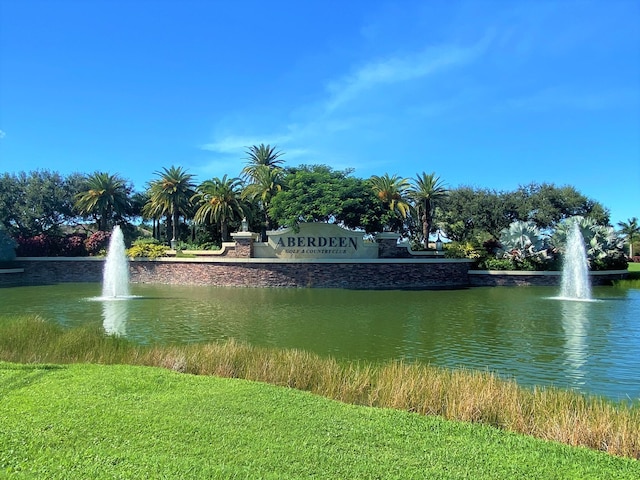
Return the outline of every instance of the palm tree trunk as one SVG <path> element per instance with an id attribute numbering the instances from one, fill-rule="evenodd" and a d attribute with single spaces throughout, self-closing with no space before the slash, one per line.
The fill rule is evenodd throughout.
<path id="1" fill-rule="evenodd" d="M 179 216 L 179 212 L 178 208 L 174 205 L 173 209 L 172 230 L 172 238 L 170 242 L 171 248 L 177 250 L 178 248 L 178 230 Z"/>
<path id="2" fill-rule="evenodd" d="M 430 217 L 429 213 L 430 209 L 430 202 L 425 201 L 424 210 L 422 218 L 423 228 L 423 240 L 425 249 L 427 249 L 429 245 L 429 235 L 431 226 L 430 223 Z"/>
<path id="3" fill-rule="evenodd" d="M 223 242 L 227 241 L 228 232 L 228 228 L 226 222 L 227 221 L 222 221 L 221 224 L 221 241 Z"/>

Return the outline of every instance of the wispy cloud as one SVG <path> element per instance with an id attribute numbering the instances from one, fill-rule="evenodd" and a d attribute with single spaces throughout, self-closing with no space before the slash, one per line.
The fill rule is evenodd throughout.
<path id="1" fill-rule="evenodd" d="M 449 69 L 469 64 L 481 56 L 489 45 L 492 35 L 487 35 L 477 43 L 469 46 L 446 45 L 430 46 L 420 51 L 396 56 L 370 62 L 356 69 L 351 73 L 328 84 L 327 88 L 329 95 L 326 105 L 327 112 L 333 111 L 342 105 L 367 92 L 377 87 L 425 78 L 445 71 Z"/>
<path id="2" fill-rule="evenodd" d="M 215 154 L 210 163 L 212 169 L 220 170 L 226 160 L 242 164 L 247 146 L 263 143 L 276 145 L 284 151 L 287 163 L 291 165 L 301 164 L 327 163 L 338 169 L 352 167 L 366 169 L 378 160 L 369 156 L 365 159 L 361 158 L 362 142 L 376 142 L 375 132 L 380 130 L 383 123 L 393 122 L 403 109 L 415 109 L 415 103 L 395 104 L 393 112 L 379 109 L 366 100 L 372 96 L 380 96 L 380 89 L 405 82 L 420 81 L 472 63 L 481 57 L 487 49 L 492 39 L 492 35 L 486 35 L 475 43 L 464 45 L 446 44 L 430 46 L 399 55 L 362 61 L 336 74 L 325 83 L 325 88 L 314 103 L 289 106 L 288 124 L 274 124 L 272 134 L 251 134 L 252 123 L 264 125 L 264 118 L 252 120 L 253 116 L 247 112 L 241 115 L 242 122 L 237 122 L 238 112 L 230 113 L 231 122 L 221 122 L 222 127 L 216 129 L 211 142 L 201 145 L 199 149 Z M 239 134 L 228 125 L 235 124 L 245 133 Z M 439 112 L 445 107 L 438 105 Z"/>
<path id="3" fill-rule="evenodd" d="M 6 135 L 4 131 L 0 130 L 0 139 L 4 138 Z"/>

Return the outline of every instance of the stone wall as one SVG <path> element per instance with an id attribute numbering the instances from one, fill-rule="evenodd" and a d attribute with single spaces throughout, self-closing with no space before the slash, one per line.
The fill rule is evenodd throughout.
<path id="1" fill-rule="evenodd" d="M 468 271 L 470 262 L 445 259 L 416 260 L 394 259 L 385 260 L 381 259 L 349 261 L 285 261 L 274 259 L 227 259 L 184 259 L 176 258 L 130 261 L 131 282 L 136 283 L 148 283 L 253 287 L 305 287 L 383 289 L 463 288 L 469 286 L 556 286 L 560 284 L 561 272 L 502 272 Z M 102 282 L 103 258 L 40 258 L 18 259 L 12 272 L 0 275 L 0 286 L 78 282 Z M 627 276 L 627 271 L 591 272 L 592 285 L 610 285 L 613 280 L 622 279 Z"/>
<path id="2" fill-rule="evenodd" d="M 506 271 L 472 271 L 468 272 L 469 281 L 471 286 L 559 286 L 561 282 L 561 272 L 557 271 L 540 272 Z M 592 286 L 611 285 L 613 281 L 626 278 L 629 273 L 625 270 L 618 271 L 599 271 L 590 273 L 591 282 Z"/>
<path id="3" fill-rule="evenodd" d="M 24 270 L 18 273 L 0 275 L 0 286 L 7 285 L 25 285 L 34 284 L 38 285 L 74 282 L 101 282 L 104 259 L 100 258 L 75 257 L 62 259 L 42 258 L 17 259 L 15 263 L 16 268 Z"/>
<path id="4" fill-rule="evenodd" d="M 211 260 L 170 258 L 172 259 L 134 260 L 129 263 L 132 283 L 148 283 L 253 287 L 310 287 L 376 289 L 406 289 L 457 288 L 466 287 L 469 282 L 467 273 L 469 263 L 465 261 L 439 260 L 408 261 L 404 260 L 339 261 L 331 262 L 325 261 L 289 262 L 278 260 Z M 0 285 L 18 285 L 75 282 L 100 282 L 102 278 L 103 259 L 41 259 L 31 258 L 16 262 L 25 272 L 0 276 Z"/>
<path id="5" fill-rule="evenodd" d="M 173 263 L 155 261 L 153 262 L 131 262 L 132 282 L 150 283 L 251 287 L 308 287 L 331 288 L 387 289 L 461 288 L 468 285 L 468 263 L 464 262 L 352 262 L 236 262 L 198 262 Z"/>

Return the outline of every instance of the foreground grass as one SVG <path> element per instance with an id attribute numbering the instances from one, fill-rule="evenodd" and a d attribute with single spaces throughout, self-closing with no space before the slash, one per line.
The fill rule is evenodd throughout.
<path id="1" fill-rule="evenodd" d="M 448 419 L 482 424 L 547 440 L 604 451 L 616 455 L 640 459 L 640 408 L 638 404 L 615 404 L 596 397 L 586 397 L 576 393 L 548 388 L 522 389 L 514 381 L 504 381 L 489 373 L 458 371 L 394 362 L 379 366 L 354 363 L 343 364 L 302 351 L 263 349 L 233 342 L 166 347 L 139 347 L 122 339 L 105 336 L 98 328 L 67 329 L 30 317 L 15 319 L 0 319 L 0 359 L 10 362 L 67 364 L 72 363 L 123 364 L 165 367 L 179 372 L 253 380 L 307 391 L 346 403 L 376 407 L 390 408 Z"/>
<path id="2" fill-rule="evenodd" d="M 388 409 L 360 407 L 332 401 L 309 393 L 255 382 L 180 374 L 165 369 L 125 366 L 72 365 L 67 366 L 0 363 L 0 471 L 18 478 L 78 479 L 97 478 L 294 478 L 353 479 L 358 478 L 589 479 L 640 479 L 640 462 L 517 435 L 486 426 L 455 422 Z"/>

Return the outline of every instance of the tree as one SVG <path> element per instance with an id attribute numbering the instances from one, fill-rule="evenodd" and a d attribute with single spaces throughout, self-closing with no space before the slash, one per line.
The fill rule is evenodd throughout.
<path id="1" fill-rule="evenodd" d="M 269 213 L 269 209 L 271 201 L 276 194 L 282 190 L 283 182 L 283 170 L 277 167 L 272 168 L 266 165 L 260 165 L 251 171 L 250 182 L 245 188 L 242 194 L 243 197 L 252 201 L 257 201 L 264 217 L 264 226 L 267 230 L 273 228 L 272 222 Z"/>
<path id="2" fill-rule="evenodd" d="M 204 182 L 197 187 L 197 191 L 191 199 L 199 205 L 194 217 L 195 222 L 201 224 L 208 222 L 219 224 L 221 233 L 222 241 L 228 240 L 228 225 L 230 221 L 242 219 L 245 214 L 245 210 L 241 197 L 242 180 L 239 178 L 228 178 L 225 174 L 222 179 L 216 177 L 210 180 Z"/>
<path id="3" fill-rule="evenodd" d="M 609 213 L 601 204 L 585 196 L 572 186 L 566 186 L 558 187 L 553 184 L 543 183 L 532 183 L 525 186 L 520 186 L 516 191 L 512 193 L 517 205 L 519 219 L 525 221 L 534 221 L 538 228 L 545 229 L 553 228 L 560 222 L 575 215 L 593 219 L 597 223 L 603 225 L 609 223 Z"/>
<path id="4" fill-rule="evenodd" d="M 186 214 L 191 206 L 191 199 L 195 193 L 195 185 L 192 180 L 193 176 L 180 167 L 173 166 L 154 173 L 161 177 L 151 182 L 148 190 L 149 200 L 144 209 L 145 214 L 152 218 L 160 218 L 161 215 L 166 214 L 171 218 L 172 230 L 172 243 L 177 242 L 178 238 L 178 229 L 180 216 Z"/>
<path id="5" fill-rule="evenodd" d="M 130 209 L 129 194 L 131 190 L 123 179 L 116 174 L 112 175 L 104 172 L 96 172 L 85 177 L 85 183 L 83 187 L 83 191 L 76 195 L 76 200 L 75 205 L 81 215 L 85 215 L 92 216 L 97 224 L 98 230 L 102 231 L 106 231 L 115 218 L 122 218 Z"/>
<path id="6" fill-rule="evenodd" d="M 394 175 L 390 177 L 386 172 L 383 176 L 372 176 L 370 179 L 371 186 L 373 191 L 380 201 L 388 207 L 389 211 L 393 213 L 399 213 L 404 220 L 411 209 L 406 196 L 410 185 L 407 179 Z"/>
<path id="7" fill-rule="evenodd" d="M 633 246 L 634 240 L 636 236 L 640 236 L 640 227 L 637 217 L 633 217 L 626 222 L 618 222 L 618 226 L 620 227 L 620 233 L 625 236 L 629 245 L 629 257 L 632 258 L 633 256 Z"/>
<path id="8" fill-rule="evenodd" d="M 432 221 L 435 208 L 448 194 L 448 191 L 438 176 L 433 173 L 427 174 L 423 172 L 422 174 L 417 174 L 409 191 L 409 196 L 413 201 L 417 212 L 423 227 L 422 231 L 424 247 L 428 248 L 428 241 L 432 226 Z"/>
<path id="9" fill-rule="evenodd" d="M 264 166 L 270 169 L 279 167 L 284 161 L 280 157 L 284 154 L 281 152 L 276 150 L 276 146 L 272 147 L 269 145 L 260 144 L 259 146 L 251 146 L 246 150 L 247 156 L 247 164 L 242 171 L 242 175 L 248 177 L 254 177 L 256 170 Z"/>
<path id="10" fill-rule="evenodd" d="M 276 223 L 282 226 L 294 227 L 301 222 L 331 222 L 341 224 L 348 228 L 363 228 L 369 232 L 373 228 L 380 228 L 379 220 L 373 218 L 372 211 L 379 218 L 381 205 L 374 195 L 371 187 L 361 180 L 350 176 L 352 170 L 337 171 L 325 165 L 302 165 L 298 167 L 285 169 L 284 188 L 273 197 L 269 213 Z"/>
<path id="11" fill-rule="evenodd" d="M 15 236 L 31 237 L 41 234 L 59 234 L 61 226 L 74 221 L 77 214 L 74 208 L 74 197 L 80 190 L 81 174 L 73 174 L 67 177 L 63 177 L 58 173 L 44 170 L 25 173 L 11 174 L 5 173 L 0 176 L 0 221 L 6 228 L 8 233 Z"/>
<path id="12" fill-rule="evenodd" d="M 450 190 L 446 204 L 440 205 L 441 217 L 441 226 L 449 239 L 459 242 L 476 242 L 480 243 L 485 240 L 487 236 L 497 240 L 502 230 L 508 227 L 511 222 L 517 219 L 517 215 L 509 212 L 504 197 L 495 191 L 467 186 L 463 186 Z"/>

